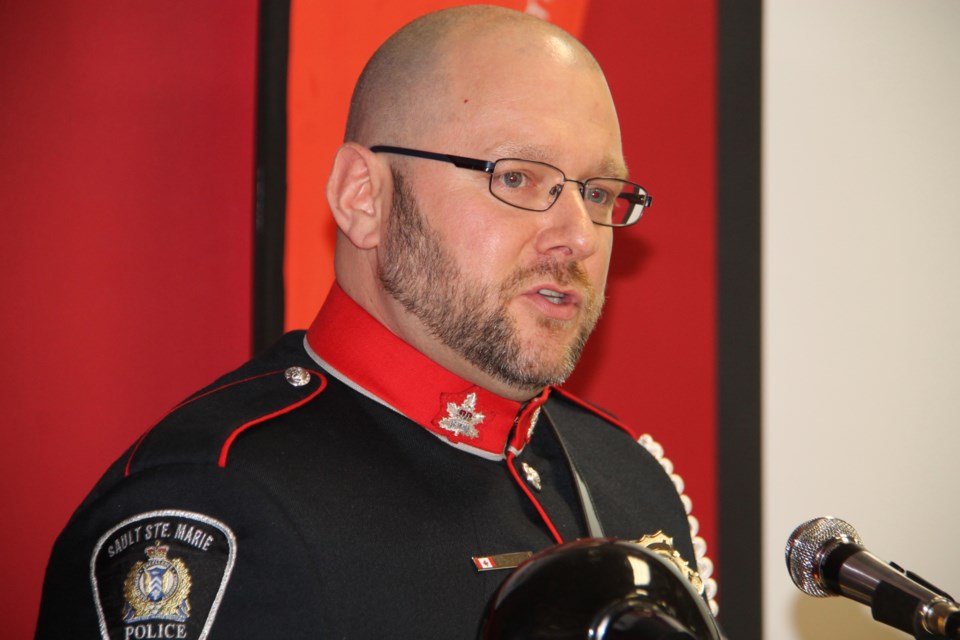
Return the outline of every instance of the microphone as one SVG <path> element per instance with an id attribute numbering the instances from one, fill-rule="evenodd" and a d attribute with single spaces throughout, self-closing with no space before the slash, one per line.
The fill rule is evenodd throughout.
<path id="1" fill-rule="evenodd" d="M 788 538 L 785 551 L 786 563 L 793 581 L 801 591 L 815 597 L 844 596 L 871 607 L 874 619 L 921 638 L 930 637 L 960 639 L 960 606 L 947 594 L 913 574 L 881 560 L 865 549 L 857 531 L 845 521 L 830 517 L 818 517 L 799 525 Z"/>

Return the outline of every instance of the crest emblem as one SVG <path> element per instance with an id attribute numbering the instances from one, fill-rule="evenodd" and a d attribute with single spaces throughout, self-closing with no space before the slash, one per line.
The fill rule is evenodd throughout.
<path id="1" fill-rule="evenodd" d="M 469 393 L 460 405 L 453 402 L 447 402 L 447 416 L 438 421 L 440 427 L 456 435 L 471 438 L 476 438 L 480 435 L 477 427 L 485 420 L 485 415 L 477 411 L 476 406 L 477 398 L 475 393 Z"/>
<path id="2" fill-rule="evenodd" d="M 150 620 L 169 620 L 183 623 L 190 616 L 190 605 L 188 599 L 192 583 L 191 577 L 186 565 L 181 559 L 168 559 L 169 547 L 157 540 L 154 545 L 147 547 L 145 551 L 148 560 L 137 562 L 131 569 L 124 584 L 125 603 L 122 621 L 129 623 Z"/>

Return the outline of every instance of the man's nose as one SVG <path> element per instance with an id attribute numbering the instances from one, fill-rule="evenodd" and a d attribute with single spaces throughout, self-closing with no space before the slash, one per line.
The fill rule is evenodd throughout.
<path id="1" fill-rule="evenodd" d="M 558 254 L 561 259 L 581 260 L 596 252 L 599 241 L 599 228 L 591 219 L 582 195 L 583 184 L 573 180 L 566 180 L 560 186 L 560 191 L 554 204 L 545 212 L 546 218 L 539 240 L 540 252 Z"/>

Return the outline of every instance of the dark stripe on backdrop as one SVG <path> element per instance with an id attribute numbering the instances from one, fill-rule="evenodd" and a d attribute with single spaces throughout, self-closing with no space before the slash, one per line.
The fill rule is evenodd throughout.
<path id="1" fill-rule="evenodd" d="M 722 624 L 729 637 L 739 640 L 759 640 L 762 634 L 761 559 L 761 454 L 760 450 L 761 328 L 761 215 L 761 0 L 720 0 L 718 7 L 718 148 L 717 152 L 718 358 L 718 512 L 719 554 L 722 571 L 719 598 Z"/>
<path id="2" fill-rule="evenodd" d="M 285 293 L 283 277 L 286 203 L 287 70 L 289 43 L 290 0 L 263 0 L 260 7 L 258 66 L 258 89 L 256 123 L 254 230 L 253 317 L 252 348 L 255 353 L 267 347 L 283 333 Z"/>

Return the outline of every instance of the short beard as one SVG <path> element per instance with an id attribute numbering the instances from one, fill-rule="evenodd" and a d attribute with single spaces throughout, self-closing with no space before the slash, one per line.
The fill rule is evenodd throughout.
<path id="1" fill-rule="evenodd" d="M 531 268 L 519 268 L 494 292 L 490 286 L 467 282 L 452 256 L 446 251 L 440 238 L 420 213 L 415 198 L 400 173 L 394 170 L 394 198 L 383 246 L 384 254 L 378 268 L 378 275 L 383 288 L 444 344 L 479 369 L 511 387 L 532 391 L 564 382 L 573 370 L 598 319 L 603 305 L 603 295 L 596 293 L 580 263 L 543 262 Z M 546 348 L 525 350 L 513 319 L 506 308 L 522 285 L 535 276 L 549 276 L 561 286 L 577 283 L 583 292 L 583 319 L 579 332 L 559 358 L 551 357 Z M 562 328 L 562 323 L 544 317 L 540 322 L 541 329 L 549 331 Z"/>

